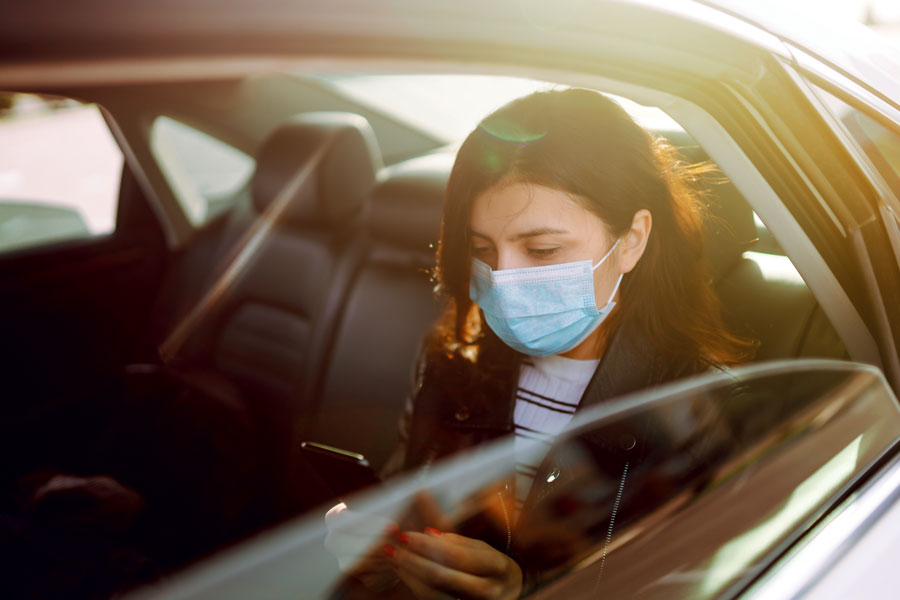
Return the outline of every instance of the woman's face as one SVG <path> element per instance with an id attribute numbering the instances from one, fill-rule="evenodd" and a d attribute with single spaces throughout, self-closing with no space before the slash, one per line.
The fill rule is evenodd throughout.
<path id="1" fill-rule="evenodd" d="M 490 188 L 475 199 L 470 216 L 471 250 L 472 256 L 486 263 L 494 270 L 522 268 L 589 260 L 595 263 L 605 255 L 615 242 L 615 238 L 604 221 L 572 199 L 567 192 L 529 183 L 511 183 Z M 621 271 L 618 247 L 594 273 L 594 293 L 597 304 L 602 305 L 613 291 L 617 279 Z"/>

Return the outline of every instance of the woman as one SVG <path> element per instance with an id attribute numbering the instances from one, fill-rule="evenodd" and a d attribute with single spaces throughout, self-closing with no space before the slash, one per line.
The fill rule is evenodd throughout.
<path id="1" fill-rule="evenodd" d="M 447 187 L 436 273 L 440 291 L 450 299 L 448 309 L 428 339 L 401 429 L 403 442 L 385 471 L 420 468 L 443 456 L 512 432 L 522 456 L 508 504 L 509 535 L 468 537 L 436 531 L 399 533 L 379 560 L 369 560 L 360 572 L 373 585 L 388 568 L 419 598 L 439 597 L 441 593 L 457 597 L 517 598 L 523 588 L 523 567 L 514 560 L 516 536 L 544 478 L 537 442 L 562 430 L 576 411 L 614 397 L 712 368 L 736 364 L 749 346 L 725 331 L 704 256 L 702 231 L 704 204 L 693 183 L 705 169 L 681 165 L 673 149 L 638 126 L 619 105 L 597 92 L 573 89 L 537 93 L 511 102 L 486 118 L 461 146 Z"/>

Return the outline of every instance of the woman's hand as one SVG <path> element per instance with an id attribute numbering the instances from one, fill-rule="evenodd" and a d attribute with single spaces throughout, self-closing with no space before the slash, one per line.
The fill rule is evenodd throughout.
<path id="1" fill-rule="evenodd" d="M 369 589 L 377 592 L 386 590 L 395 584 L 398 580 L 390 562 L 381 549 L 387 536 L 397 531 L 396 523 L 375 515 L 368 515 L 348 510 L 344 503 L 338 503 L 327 512 L 325 518 L 328 531 L 325 541 L 325 549 L 337 558 L 340 570 L 359 580 Z"/>
<path id="2" fill-rule="evenodd" d="M 443 533 L 431 528 L 425 528 L 426 533 L 406 532 L 396 535 L 397 544 L 384 546 L 383 551 L 397 575 L 420 600 L 429 600 L 448 597 L 470 599 L 506 600 L 518 598 L 522 589 L 522 573 L 515 561 L 482 541 L 450 533 Z"/>

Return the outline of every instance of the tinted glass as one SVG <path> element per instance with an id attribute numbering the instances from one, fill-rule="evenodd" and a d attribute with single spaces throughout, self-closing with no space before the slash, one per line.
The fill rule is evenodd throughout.
<path id="1" fill-rule="evenodd" d="M 504 545 L 531 577 L 530 598 L 712 598 L 740 589 L 797 538 L 896 442 L 900 433 L 900 414 L 882 376 L 873 368 L 828 361 L 795 361 L 751 367 L 697 378 L 585 411 L 547 450 L 523 512 L 510 514 L 509 504 L 518 456 L 510 439 L 396 480 L 346 502 L 361 520 L 373 523 L 394 520 L 406 529 L 423 526 L 417 507 L 423 492 L 457 523 L 457 532 Z M 343 578 L 335 560 L 324 549 L 323 510 L 202 568 L 181 582 L 151 592 L 150 597 L 225 598 L 354 597 L 355 583 Z M 372 531 L 371 546 L 376 549 L 386 542 L 380 531 Z"/>
<path id="2" fill-rule="evenodd" d="M 255 162 L 252 157 L 216 138 L 178 121 L 165 116 L 155 118 L 151 131 L 151 149 L 177 199 L 191 222 L 199 226 L 229 207 L 236 198 L 238 193 L 248 182 L 255 168 Z"/>
<path id="3" fill-rule="evenodd" d="M 813 518 L 899 435 L 900 420 L 889 393 L 876 375 L 849 371 L 796 372 L 788 370 L 694 393 L 651 407 L 636 408 L 604 424 L 589 424 L 560 444 L 547 457 L 561 469 L 580 467 L 579 478 L 567 487 L 554 488 L 554 497 L 532 516 L 539 523 L 523 529 L 540 532 L 572 522 L 579 533 L 557 547 L 559 572 L 570 574 L 536 594 L 541 597 L 710 598 L 751 579 L 812 522 Z M 586 453 L 591 436 L 619 444 L 600 457 Z M 546 537 L 530 545 L 539 553 L 553 547 Z M 565 517 L 560 506 L 573 511 Z M 614 493 L 609 484 L 619 481 Z"/>
<path id="4" fill-rule="evenodd" d="M 98 107 L 62 97 L 0 92 L 0 252 L 110 234 L 115 230 L 123 156 Z"/>
<path id="5" fill-rule="evenodd" d="M 341 93 L 370 108 L 384 113 L 432 135 L 446 143 L 463 140 L 483 118 L 509 101 L 536 91 L 553 89 L 556 85 L 544 81 L 503 76 L 448 74 L 344 74 L 340 75 L 307 75 L 303 76 L 332 85 Z M 641 105 L 622 97 L 612 96 L 636 120 L 649 129 L 681 129 L 680 125 L 658 108 Z"/>

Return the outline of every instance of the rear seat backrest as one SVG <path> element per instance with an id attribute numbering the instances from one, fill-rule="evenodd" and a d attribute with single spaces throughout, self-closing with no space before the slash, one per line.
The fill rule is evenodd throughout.
<path id="1" fill-rule="evenodd" d="M 341 316 L 320 397 L 320 413 L 307 438 L 363 453 L 375 467 L 380 467 L 397 441 L 397 421 L 408 391 L 411 370 L 421 341 L 440 313 L 441 306 L 435 297 L 429 271 L 434 266 L 435 248 L 438 240 L 444 190 L 454 158 L 454 154 L 434 154 L 401 163 L 386 170 L 372 195 L 367 229 L 371 242 L 367 257 L 351 289 Z"/>
<path id="2" fill-rule="evenodd" d="M 263 219 L 283 191 L 292 189 L 297 175 L 319 155 L 310 177 L 286 199 L 286 205 L 219 306 L 202 335 L 203 350 L 199 365 L 213 369 L 237 386 L 257 422 L 261 460 L 257 485 L 260 506 L 254 510 L 267 520 L 290 514 L 305 500 L 294 493 L 290 466 L 296 426 L 311 414 L 312 391 L 318 381 L 340 307 L 359 262 L 363 244 L 359 237 L 362 215 L 381 162 L 372 131 L 361 116 L 343 113 L 307 113 L 294 118 L 269 136 L 257 156 L 257 169 L 252 182 L 252 204 Z"/>
<path id="3" fill-rule="evenodd" d="M 258 154 L 258 166 L 252 182 L 252 201 L 262 215 L 298 173 L 322 147 L 326 149 L 311 177 L 290 199 L 231 294 L 221 320 L 211 356 L 215 367 L 254 393 L 277 400 L 297 416 L 303 413 L 303 401 L 315 384 L 324 351 L 331 336 L 338 305 L 353 272 L 360 216 L 380 165 L 373 134 L 364 118 L 346 113 L 310 113 L 299 115 L 270 135 Z"/>

